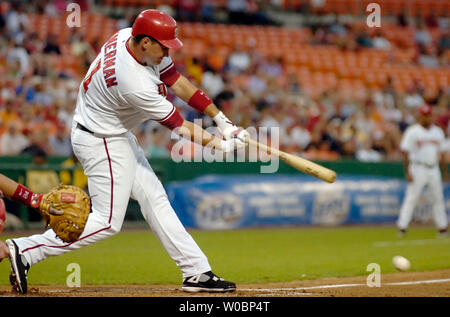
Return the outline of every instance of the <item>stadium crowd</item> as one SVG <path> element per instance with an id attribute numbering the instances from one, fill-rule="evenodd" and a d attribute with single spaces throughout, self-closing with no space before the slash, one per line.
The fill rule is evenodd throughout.
<path id="1" fill-rule="evenodd" d="M 238 125 L 245 127 L 279 127 L 281 149 L 316 160 L 333 160 L 343 158 L 354 158 L 365 161 L 400 160 L 399 143 L 402 132 L 415 121 L 415 110 L 426 101 L 433 106 L 437 123 L 450 135 L 450 86 L 442 87 L 434 94 L 427 94 L 419 78 L 403 92 L 395 88 L 390 77 L 380 89 L 364 88 L 364 94 L 345 95 L 336 87 L 330 87 L 315 95 L 308 94 L 296 75 L 287 71 L 283 59 L 278 56 L 264 56 L 256 50 L 247 50 L 237 44 L 231 53 L 222 58 L 214 54 L 191 56 L 182 50 L 171 53 L 179 71 L 192 79 L 206 91 L 224 113 Z M 1 2 L 0 10 L 0 155 L 19 155 L 43 150 L 50 155 L 70 157 L 71 153 L 70 138 L 71 119 L 80 82 L 101 46 L 99 39 L 87 40 L 85 34 L 76 28 L 71 29 L 67 42 L 61 43 L 55 33 L 43 39 L 38 36 L 28 18 L 29 10 L 50 16 L 64 13 L 68 1 L 37 1 L 30 5 L 23 2 Z M 396 19 L 398 25 L 415 25 L 414 39 L 416 55 L 412 62 L 423 67 L 449 69 L 450 29 L 449 18 L 432 16 L 415 18 L 402 15 Z M 368 34 L 354 30 L 352 24 L 343 24 L 336 21 L 329 24 L 312 27 L 308 41 L 312 45 L 330 45 L 357 51 L 362 48 L 377 50 L 390 50 L 394 44 L 380 33 Z M 135 132 L 149 157 L 169 157 L 172 144 L 169 131 L 153 122 L 146 122 Z M 231 1 L 227 1 L 230 23 L 248 22 L 254 24 L 275 25 L 265 13 L 259 1 Z M 178 1 L 175 7 L 165 5 L 162 9 L 169 10 L 182 21 L 214 22 L 211 5 L 215 1 L 202 1 L 202 7 L 193 6 L 193 1 Z M 75 56 L 78 67 L 76 71 L 62 70 L 54 63 L 64 54 Z M 186 119 L 191 120 L 202 117 L 172 95 L 168 95 Z M 127 15 L 117 19 L 117 28 L 130 27 L 134 17 Z M 429 30 L 438 28 L 441 34 L 437 41 L 432 40 Z M 82 7 L 87 7 L 90 1 L 81 1 Z M 203 117 L 205 127 L 212 123 Z"/>

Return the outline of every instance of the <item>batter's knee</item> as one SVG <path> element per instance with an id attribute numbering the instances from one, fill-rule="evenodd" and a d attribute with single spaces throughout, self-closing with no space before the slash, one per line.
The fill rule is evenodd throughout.
<path id="1" fill-rule="evenodd" d="M 113 225 L 112 224 L 108 230 L 108 234 L 112 236 L 120 232 L 121 230 L 121 226 Z"/>

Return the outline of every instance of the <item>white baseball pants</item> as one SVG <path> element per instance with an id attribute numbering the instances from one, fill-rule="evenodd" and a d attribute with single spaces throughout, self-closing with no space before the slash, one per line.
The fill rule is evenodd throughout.
<path id="1" fill-rule="evenodd" d="M 127 207 L 130 197 L 136 199 L 140 206 L 143 216 L 170 256 L 180 268 L 184 278 L 211 270 L 208 260 L 191 236 L 184 228 L 170 204 L 164 189 L 148 162 L 143 151 L 138 144 L 136 137 L 130 132 L 118 136 L 102 138 L 77 128 L 74 122 L 71 136 L 74 153 L 80 161 L 88 178 L 89 193 L 92 199 L 92 211 L 79 241 L 72 243 L 66 243 L 59 239 L 51 228 L 42 234 L 25 237 L 14 240 L 31 265 L 35 264 L 51 256 L 56 256 L 82 247 L 112 236 L 121 230 Z"/>
<path id="2" fill-rule="evenodd" d="M 406 229 L 410 223 L 415 208 L 421 195 L 423 189 L 428 185 L 428 190 L 429 200 L 432 204 L 432 208 L 433 218 L 436 226 L 439 230 L 447 228 L 447 217 L 444 202 L 443 190 L 441 174 L 440 170 L 438 166 L 431 168 L 421 165 L 415 164 L 411 164 L 408 168 L 413 180 L 412 182 L 408 183 L 406 193 L 401 208 L 397 225 L 399 229 Z"/>

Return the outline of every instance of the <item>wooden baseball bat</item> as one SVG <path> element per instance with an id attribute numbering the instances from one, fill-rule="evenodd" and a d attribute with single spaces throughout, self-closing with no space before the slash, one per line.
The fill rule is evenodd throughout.
<path id="1" fill-rule="evenodd" d="M 273 155 L 277 156 L 289 165 L 300 171 L 330 183 L 334 182 L 337 176 L 337 175 L 334 171 L 324 167 L 306 159 L 284 152 L 260 143 L 256 141 L 249 138 L 244 138 L 244 140 L 247 144 L 255 146 L 259 149 L 261 149 Z"/>

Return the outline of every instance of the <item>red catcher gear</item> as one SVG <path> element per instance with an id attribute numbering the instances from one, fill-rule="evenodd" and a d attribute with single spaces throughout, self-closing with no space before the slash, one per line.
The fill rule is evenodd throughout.
<path id="1" fill-rule="evenodd" d="M 178 29 L 176 21 L 172 17 L 160 11 L 151 9 L 140 12 L 132 27 L 132 36 L 142 35 L 148 35 L 156 40 L 166 47 L 176 50 L 182 48 L 183 44 L 177 37 L 178 33 Z"/>

